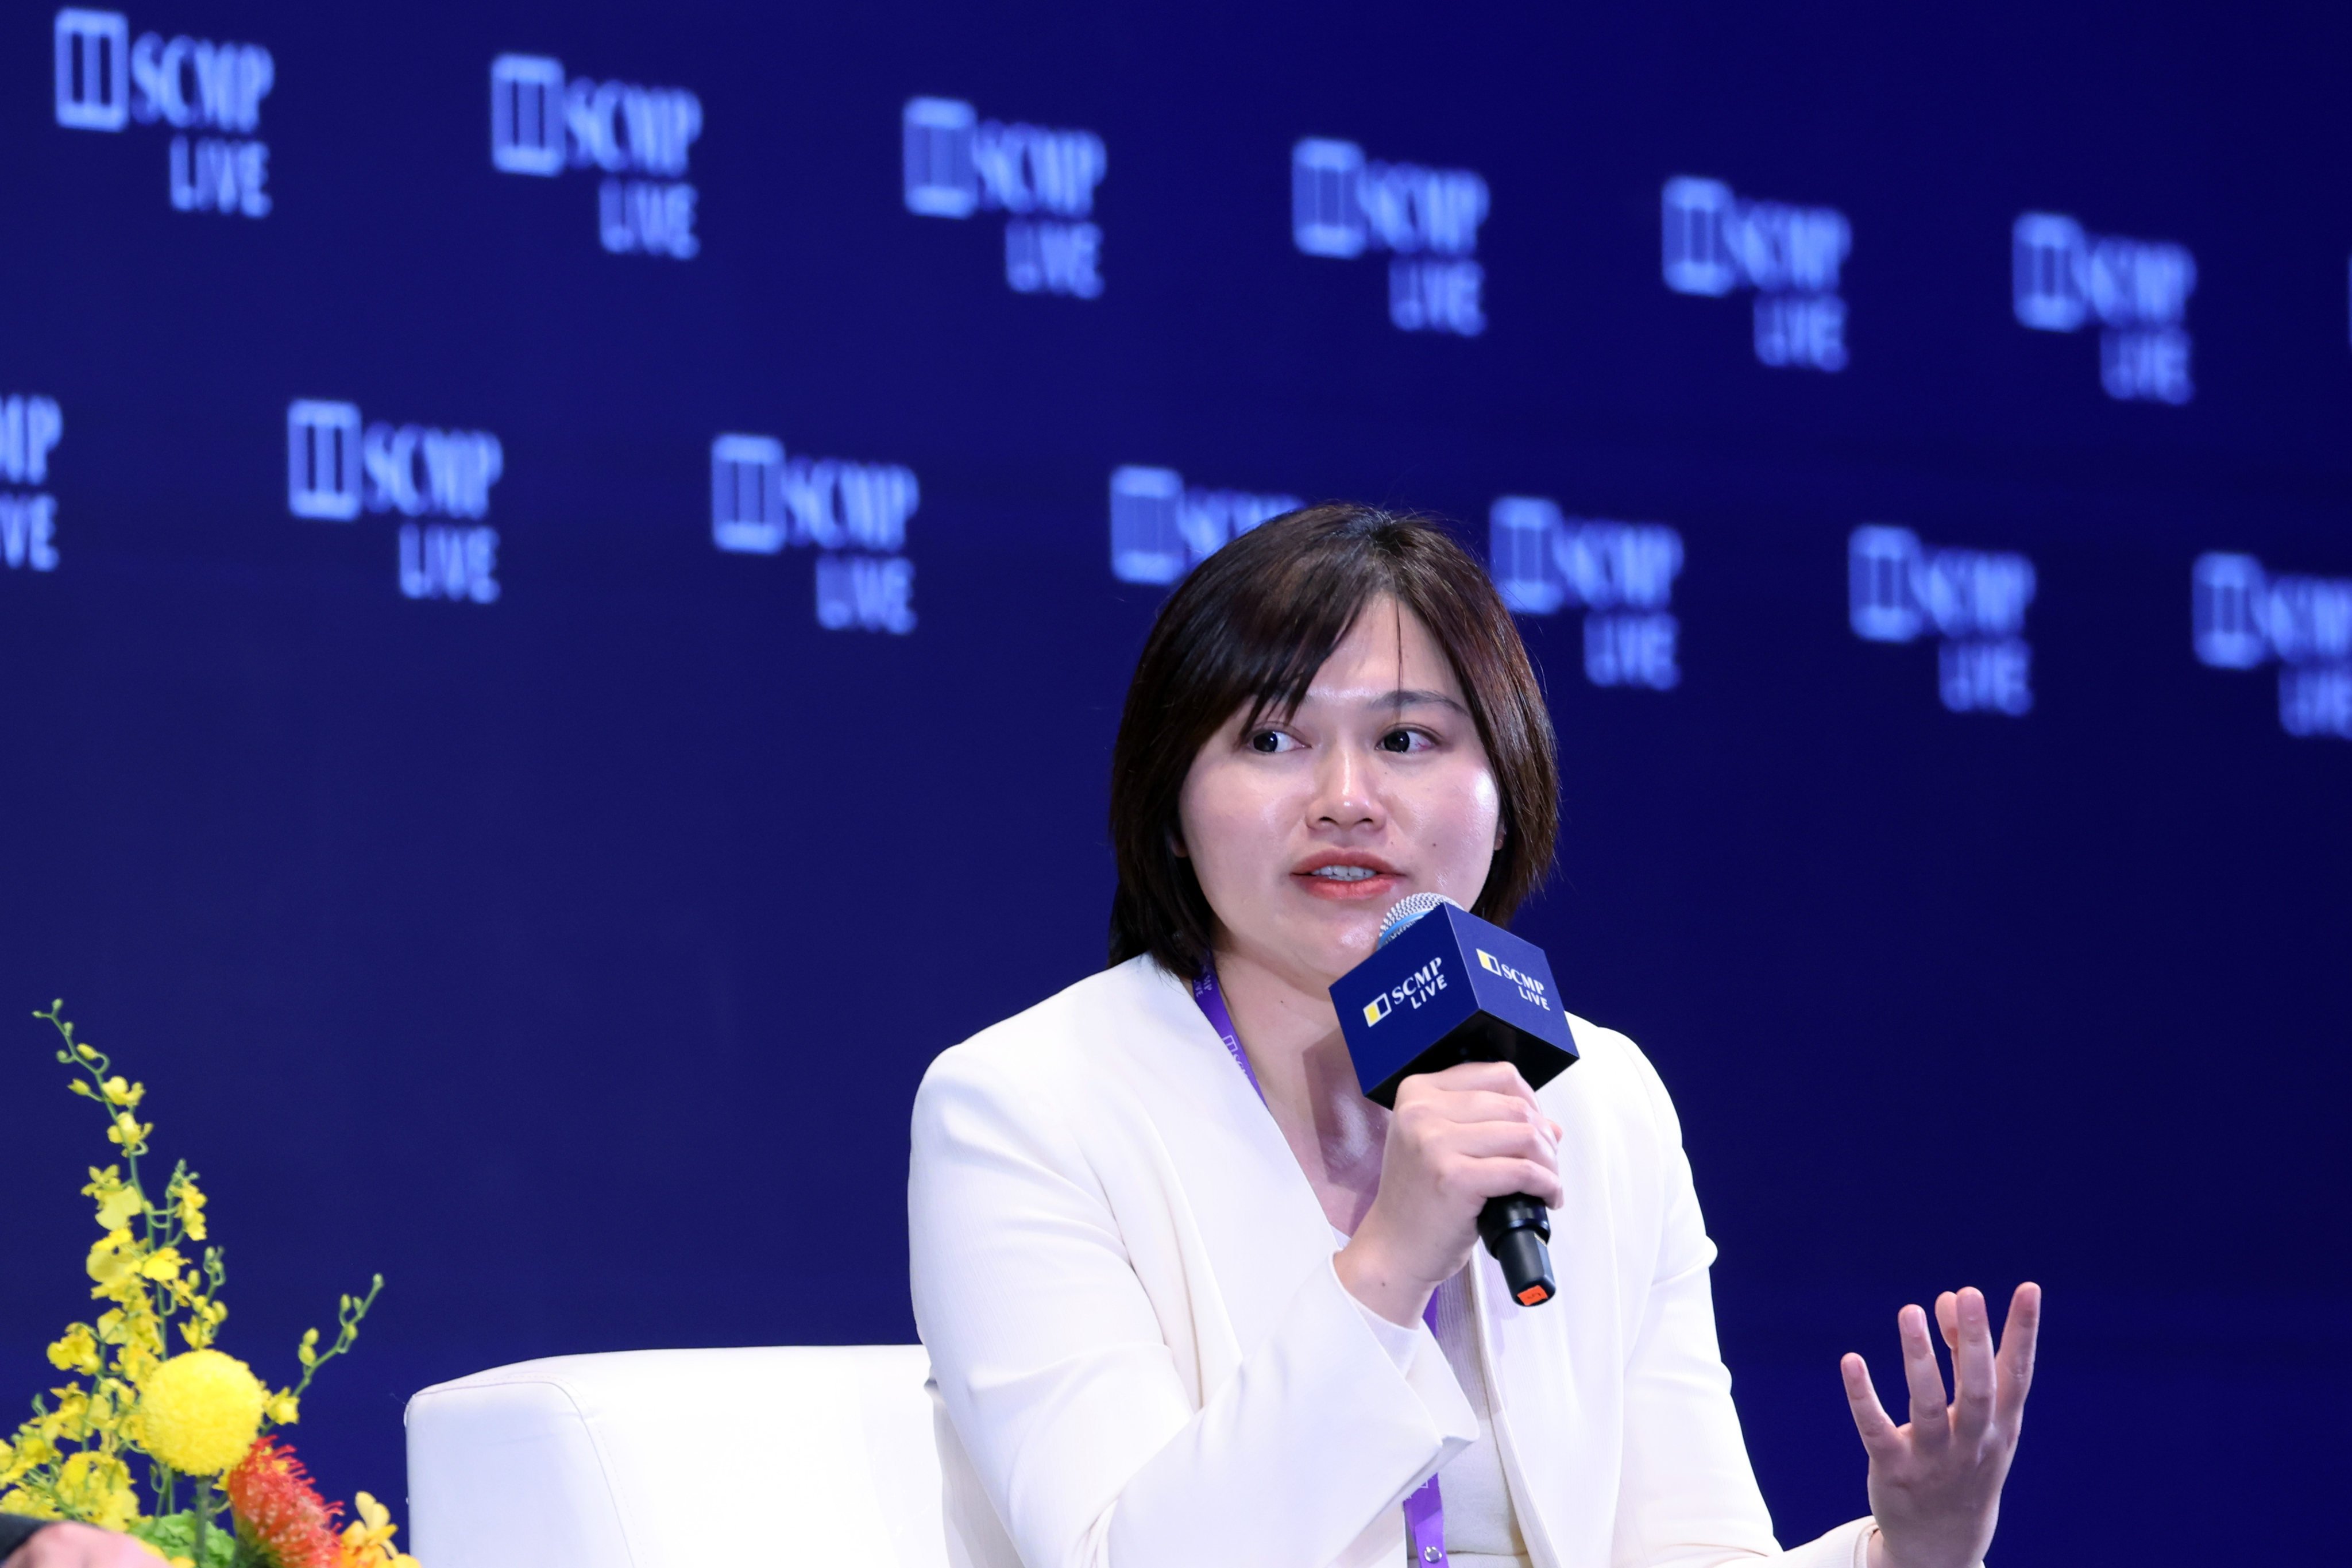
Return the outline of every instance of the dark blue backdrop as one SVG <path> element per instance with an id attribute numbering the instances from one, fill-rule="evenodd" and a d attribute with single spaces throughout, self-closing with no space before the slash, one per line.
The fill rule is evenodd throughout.
<path id="1" fill-rule="evenodd" d="M 119 104 L 109 79 L 57 85 L 57 14 L 23 5 L 0 28 L 2 395 L 54 400 L 62 437 L 2 475 L 14 539 L 0 582 L 6 861 L 0 996 L 68 1006 L 150 1089 L 162 1146 L 208 1176 L 231 1269 L 229 1348 L 283 1376 L 296 1335 L 374 1268 L 390 1282 L 352 1361 L 331 1369 L 295 1436 L 331 1493 L 399 1492 L 401 1400 L 432 1381 L 530 1356 L 643 1346 L 908 1340 L 901 1198 L 908 1098 L 935 1052 L 1098 964 L 1109 885 L 1102 777 L 1122 684 L 1162 589 L 1110 572 L 1110 472 L 1147 464 L 1208 489 L 1396 501 L 1445 512 L 1480 550 L 1498 496 L 1676 531 L 1675 688 L 1592 685 L 1577 608 L 1525 618 L 1563 737 L 1568 824 L 1559 876 L 1522 919 L 1580 1011 L 1642 1040 L 1678 1099 L 1721 1259 L 1717 1301 L 1750 1444 L 1784 1539 L 1860 1511 L 1862 1467 L 1833 1361 L 1858 1347 L 1892 1384 L 1895 1308 L 1959 1282 L 2048 1286 L 2044 1362 L 1996 1552 L 2005 1565 L 2340 1551 L 2328 1496 L 2347 1460 L 2345 1056 L 2352 744 L 2283 731 L 2273 670 L 2210 668 L 2191 649 L 2191 563 L 2217 550 L 2322 579 L 2350 576 L 2347 24 L 2303 8 L 1612 5 L 1486 15 L 1393 5 L 609 7 L 501 3 L 370 9 L 140 0 L 122 34 L 266 47 L 271 83 L 247 123 L 217 48 L 210 122 L 71 126 Z M 82 1168 L 102 1146 L 30 1019 L 0 1030 L 0 1392 L 53 1382 L 39 1349 L 84 1304 Z M 1306 255 L 1292 237 L 1291 148 L 1307 136 L 1485 182 L 1478 335 L 1392 326 L 1386 258 Z M 1661 280 L 1661 186 L 1681 175 L 1845 218 L 1843 370 L 1761 363 L 1747 295 L 1685 295 Z M 680 169 L 646 135 L 629 203 L 692 185 L 697 255 L 615 254 L 599 237 L 600 171 L 495 168 L 486 86 L 502 53 L 560 61 L 564 82 L 686 89 L 701 114 Z M 1948 711 L 1933 633 L 1891 647 L 1851 629 L 1848 538 L 1866 522 L 2032 562 L 2031 712 Z M 2035 211 L 2192 254 L 2193 399 L 2179 405 L 2103 392 L 2099 330 L 2028 331 L 2012 298 L 2011 224 Z M 903 549 L 790 542 L 773 556 L 713 548 L 711 443 L 731 432 L 919 477 Z M 908 208 L 901 110 L 918 95 L 964 101 L 980 120 L 1092 133 L 1107 154 L 1089 213 L 921 216 Z M 456 491 L 341 521 L 292 513 L 289 405 L 498 439 L 486 516 Z M 1009 287 L 1010 222 L 1097 226 L 1099 298 Z M 819 574 L 855 574 L 882 621 L 885 556 L 913 563 L 912 631 L 819 625 Z M 425 557 L 496 529 L 495 603 L 412 597 Z M 175 208 L 249 142 L 267 145 L 267 215 Z"/>

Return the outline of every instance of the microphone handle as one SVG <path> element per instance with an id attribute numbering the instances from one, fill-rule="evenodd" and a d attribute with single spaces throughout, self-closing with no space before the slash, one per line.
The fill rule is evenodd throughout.
<path id="1" fill-rule="evenodd" d="M 1550 1300 L 1557 1292 L 1548 1247 L 1550 1231 L 1548 1210 L 1539 1199 L 1525 1194 L 1491 1198 L 1482 1208 L 1477 1224 L 1481 1237 L 1500 1266 L 1511 1296 L 1524 1306 L 1534 1307 Z"/>

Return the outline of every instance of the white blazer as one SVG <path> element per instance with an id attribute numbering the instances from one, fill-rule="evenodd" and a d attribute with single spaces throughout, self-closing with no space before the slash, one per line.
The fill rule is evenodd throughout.
<path id="1" fill-rule="evenodd" d="M 1093 976 L 940 1055 L 914 1105 L 909 1201 L 912 1305 L 932 1366 L 951 1560 L 978 1568 L 1392 1568 L 1404 1559 L 1403 1498 L 1477 1436 L 1476 1419 L 1429 1332 L 1401 1371 L 1331 1268 L 1333 1232 L 1289 1148 L 1181 982 L 1143 957 Z M 1569 1204 L 1552 1215 L 1557 1299 L 1529 1310 L 1509 1300 L 1492 1258 L 1475 1248 L 1472 1282 L 1496 1440 L 1522 1534 L 1538 1568 L 1701 1568 L 1780 1554 L 1747 1457 L 1714 1331 L 1707 1272 L 1712 1258 L 1670 1100 L 1647 1059 L 1622 1036 L 1571 1018 L 1581 1059 L 1538 1097 L 1564 1131 L 1559 1157 Z M 1860 1568 L 1871 1521 L 1864 1517 L 1785 1555 L 1792 1568 Z"/>

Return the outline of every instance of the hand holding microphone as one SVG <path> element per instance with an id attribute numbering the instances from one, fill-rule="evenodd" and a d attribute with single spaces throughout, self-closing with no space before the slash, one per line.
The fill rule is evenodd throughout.
<path id="1" fill-rule="evenodd" d="M 1418 1319 L 1432 1289 L 1462 1268 L 1480 1237 L 1480 1215 L 1489 1203 L 1526 1194 L 1546 1206 L 1565 1202 L 1557 1166 L 1558 1127 L 1544 1115 L 1526 1082 L 1508 1062 L 1462 1062 L 1437 1072 L 1411 1075 L 1400 1085 L 1386 1138 L 1379 1192 L 1339 1263 L 1341 1278 L 1353 1295 L 1394 1322 L 1410 1324 Z"/>
<path id="2" fill-rule="evenodd" d="M 1339 1264 L 1350 1292 L 1394 1321 L 1408 1322 L 1419 1314 L 1431 1289 L 1464 1266 L 1473 1237 L 1482 1237 L 1502 1266 L 1507 1289 L 1523 1306 L 1538 1306 L 1556 1292 L 1549 1258 L 1549 1208 L 1565 1202 L 1556 1158 L 1559 1131 L 1537 1104 L 1533 1091 L 1577 1059 L 1544 953 L 1438 895 L 1417 893 L 1390 910 L 1375 953 L 1331 986 L 1331 994 L 1367 1097 L 1392 1110 L 1378 1194 Z"/>

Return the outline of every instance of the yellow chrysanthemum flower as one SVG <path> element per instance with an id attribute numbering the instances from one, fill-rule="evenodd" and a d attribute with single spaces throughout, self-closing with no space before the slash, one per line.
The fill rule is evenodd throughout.
<path id="1" fill-rule="evenodd" d="M 240 1462 L 257 1436 L 268 1393 L 243 1362 L 210 1349 L 192 1351 L 166 1360 L 147 1374 L 142 1386 L 140 1409 L 148 1451 L 175 1470 L 192 1476 L 220 1474 Z"/>

